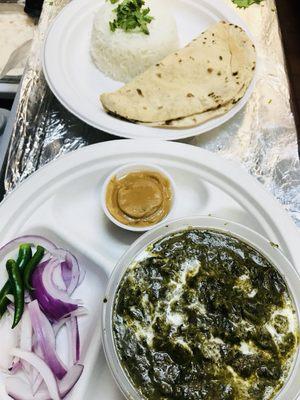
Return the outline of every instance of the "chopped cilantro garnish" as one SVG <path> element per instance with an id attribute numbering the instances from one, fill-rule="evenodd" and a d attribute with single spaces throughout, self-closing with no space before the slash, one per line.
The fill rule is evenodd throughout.
<path id="1" fill-rule="evenodd" d="M 264 0 L 232 0 L 234 4 L 235 4 L 240 8 L 246 8 L 253 4 L 258 4 L 262 2 Z"/>
<path id="2" fill-rule="evenodd" d="M 116 18 L 112 21 L 110 21 L 110 28 L 113 32 L 119 28 L 125 31 L 139 30 L 145 34 L 149 34 L 148 25 L 153 19 L 153 17 L 149 15 L 151 9 L 147 8 L 142 8 L 146 2 L 143 0 L 124 0 L 117 7 L 114 11 L 116 14 Z M 110 0 L 112 4 L 116 3 L 116 0 Z"/>

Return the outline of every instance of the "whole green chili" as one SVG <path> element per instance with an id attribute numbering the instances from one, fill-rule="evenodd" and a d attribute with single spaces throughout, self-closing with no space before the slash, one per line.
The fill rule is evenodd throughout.
<path id="1" fill-rule="evenodd" d="M 23 270 L 32 257 L 32 254 L 31 245 L 27 243 L 26 243 L 19 245 L 19 251 L 16 263 L 17 263 L 20 269 Z"/>
<path id="2" fill-rule="evenodd" d="M 27 243 L 26 243 L 19 245 L 19 250 L 17 259 L 16 263 L 22 271 L 26 265 L 29 261 L 31 259 L 32 255 L 31 245 Z M 7 281 L 3 287 L 0 292 L 0 316 L 1 318 L 6 311 L 8 305 L 10 301 L 7 297 L 8 294 L 12 294 L 12 290 L 11 285 L 9 280 L 7 280 Z"/>
<path id="3" fill-rule="evenodd" d="M 24 286 L 19 266 L 15 260 L 9 259 L 6 264 L 6 268 L 8 273 L 10 285 L 11 286 L 14 298 L 14 309 L 15 307 L 12 329 L 17 326 L 17 325 L 21 319 L 24 309 Z"/>
<path id="4" fill-rule="evenodd" d="M 24 278 L 23 276 L 25 287 L 29 290 L 34 290 L 31 285 L 30 282 L 32 273 L 36 267 L 40 262 L 42 259 L 44 255 L 45 249 L 41 246 L 37 246 L 36 251 L 32 258 L 30 260 L 25 267 L 24 272 Z"/>
<path id="5" fill-rule="evenodd" d="M 1 318 L 6 311 L 7 307 L 10 302 L 10 301 L 7 297 L 7 295 L 11 293 L 11 286 L 9 280 L 8 280 L 3 287 L 0 292 L 0 316 Z"/>

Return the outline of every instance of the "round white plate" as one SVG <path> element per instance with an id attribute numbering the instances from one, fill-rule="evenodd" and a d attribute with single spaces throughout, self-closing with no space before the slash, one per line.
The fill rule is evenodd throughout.
<path id="1" fill-rule="evenodd" d="M 53 22 L 47 34 L 43 51 L 43 66 L 46 79 L 53 92 L 58 99 L 68 110 L 87 123 L 99 129 L 121 137 L 134 138 L 146 138 L 171 140 L 193 136 L 210 130 L 219 126 L 234 116 L 248 101 L 255 85 L 255 78 L 243 98 L 229 112 L 222 116 L 209 121 L 197 127 L 182 130 L 164 129 L 143 126 L 115 118 L 104 111 L 99 99 L 101 93 L 113 91 L 124 85 L 107 77 L 96 68 L 91 59 L 89 53 L 91 32 L 94 15 L 105 0 L 73 0 L 62 11 Z M 251 36 L 250 32 L 245 24 L 234 11 L 220 0 L 164 0 L 169 2 L 176 18 L 180 40 L 180 46 L 182 47 L 210 26 L 220 20 L 226 20 L 239 25 Z"/>
<path id="2" fill-rule="evenodd" d="M 86 278 L 73 297 L 82 299 L 90 314 L 80 322 L 85 368 L 84 373 L 73 392 L 69 395 L 67 399 L 78 400 L 86 399 L 93 400 L 103 399 L 108 400 L 118 400 L 123 399 L 110 374 L 100 344 L 100 306 L 106 286 L 108 277 L 117 261 L 139 235 L 117 227 L 108 220 L 101 208 L 101 189 L 108 174 L 119 166 L 129 163 L 153 163 L 162 167 L 171 174 L 175 181 L 179 205 L 174 212 L 173 218 L 195 215 L 211 215 L 241 223 L 255 230 L 271 241 L 278 244 L 280 248 L 295 266 L 300 258 L 300 238 L 296 227 L 280 205 L 266 192 L 262 186 L 236 164 L 225 160 L 214 154 L 189 145 L 178 143 L 150 140 L 134 141 L 128 139 L 97 144 L 74 152 L 62 157 L 37 171 L 4 200 L 0 206 L 0 219 L 1 223 L 0 244 L 24 233 L 41 234 L 74 253 L 86 270 Z M 0 399 L 6 400 L 3 390 L 0 376 Z M 59 344 L 62 349 L 66 347 L 63 337 Z"/>

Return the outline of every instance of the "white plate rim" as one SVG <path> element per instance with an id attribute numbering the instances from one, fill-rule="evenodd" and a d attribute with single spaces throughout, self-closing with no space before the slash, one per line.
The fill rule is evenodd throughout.
<path id="1" fill-rule="evenodd" d="M 165 129 L 150 127 L 119 120 L 120 119 L 111 120 L 111 123 L 103 124 L 89 116 L 81 112 L 72 96 L 64 94 L 61 85 L 56 82 L 56 74 L 53 68 L 56 57 L 51 57 L 51 63 L 47 61 L 48 48 L 56 43 L 57 37 L 57 29 L 62 29 L 65 20 L 71 12 L 75 11 L 79 13 L 81 8 L 85 8 L 94 4 L 96 0 L 73 0 L 61 10 L 51 23 L 47 32 L 42 49 L 42 65 L 45 78 L 51 90 L 62 105 L 70 112 L 89 125 L 103 132 L 109 133 L 115 136 L 136 139 L 151 139 L 174 140 L 191 137 L 205 133 L 219 127 L 232 118 L 245 107 L 253 92 L 257 81 L 258 73 L 261 68 L 261 61 L 257 54 L 256 70 L 251 83 L 242 99 L 230 110 L 226 114 L 208 121 L 203 124 L 193 128 L 183 129 Z M 239 17 L 233 9 L 232 9 L 221 0 L 216 0 L 213 6 L 206 0 L 201 0 L 209 11 L 214 7 L 218 7 L 218 11 L 224 14 L 225 19 L 240 26 L 245 30 L 257 49 L 257 43 L 243 19 Z M 198 0 L 182 0 L 187 3 L 190 3 L 197 7 Z M 112 126 L 116 123 L 116 127 Z M 65 90 L 68 90 L 66 85 Z M 99 109 L 99 116 L 101 115 Z"/>

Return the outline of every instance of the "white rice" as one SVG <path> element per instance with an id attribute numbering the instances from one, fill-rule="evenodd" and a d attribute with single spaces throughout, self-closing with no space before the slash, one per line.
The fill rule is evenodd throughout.
<path id="1" fill-rule="evenodd" d="M 178 49 L 179 44 L 176 23 L 171 10 L 164 5 L 162 0 L 146 0 L 145 6 L 150 8 L 150 15 L 155 18 L 148 25 L 149 35 L 139 32 L 126 32 L 121 29 L 117 29 L 114 33 L 110 30 L 109 21 L 114 20 L 116 15 L 113 11 L 120 2 L 112 5 L 110 1 L 106 1 L 95 16 L 91 39 L 91 55 L 95 64 L 104 74 L 117 81 L 128 82 L 137 75 L 143 72 L 149 67 L 160 61 L 167 55 Z"/>

